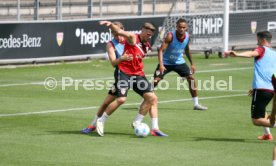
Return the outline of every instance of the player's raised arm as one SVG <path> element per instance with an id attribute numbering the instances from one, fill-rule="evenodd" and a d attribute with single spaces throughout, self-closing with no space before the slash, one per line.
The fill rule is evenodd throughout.
<path id="1" fill-rule="evenodd" d="M 111 29 L 115 34 L 120 35 L 125 37 L 127 42 L 130 44 L 132 44 L 136 43 L 136 38 L 134 33 L 132 33 L 125 31 L 121 29 L 116 25 L 109 21 L 100 21 L 100 23 L 99 21 L 100 25 L 105 25 L 110 28 L 111 28 Z"/>

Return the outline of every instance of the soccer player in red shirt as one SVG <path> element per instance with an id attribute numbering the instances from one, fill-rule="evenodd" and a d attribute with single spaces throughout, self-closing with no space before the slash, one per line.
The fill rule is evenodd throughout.
<path id="1" fill-rule="evenodd" d="M 96 126 L 97 132 L 100 136 L 104 136 L 104 124 L 108 117 L 121 105 L 126 102 L 127 93 L 130 87 L 138 94 L 143 97 L 144 100 L 141 106 L 138 114 L 134 120 L 132 124 L 133 127 L 137 126 L 138 124 L 142 122 L 144 117 L 151 108 L 151 115 L 157 116 L 157 97 L 153 91 L 153 89 L 151 85 L 145 76 L 144 71 L 144 65 L 142 60 L 150 48 L 150 43 L 148 42 L 154 34 L 155 28 L 153 24 L 149 23 L 144 23 L 140 34 L 138 34 L 127 32 L 121 29 L 110 21 L 100 21 L 100 24 L 111 28 L 112 31 L 116 33 L 125 37 L 126 41 L 124 49 L 124 55 L 129 57 L 129 61 L 123 61 L 118 64 L 118 72 L 116 73 L 115 80 L 117 95 L 116 100 L 111 103 L 106 109 L 101 118 L 98 119 Z M 168 136 L 157 129 L 151 131 L 151 135 L 158 136 Z"/>

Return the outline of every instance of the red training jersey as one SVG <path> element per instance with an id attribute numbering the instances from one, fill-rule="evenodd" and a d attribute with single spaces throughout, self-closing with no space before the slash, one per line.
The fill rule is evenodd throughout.
<path id="1" fill-rule="evenodd" d="M 264 56 L 265 52 L 265 48 L 261 46 L 259 46 L 255 48 L 254 51 L 257 51 L 259 55 L 256 57 L 255 56 L 255 60 L 259 60 Z"/>
<path id="2" fill-rule="evenodd" d="M 145 56 L 145 55 L 150 48 L 150 46 L 149 42 L 145 43 L 141 43 L 140 39 L 138 34 L 136 34 L 136 43 L 134 44 L 130 44 L 127 42 L 125 43 L 124 52 L 124 53 L 129 54 L 131 54 L 133 57 L 134 58 L 130 61 L 123 61 L 118 64 L 119 69 L 128 75 L 135 75 L 144 76 L 144 65 L 142 60 Z"/>

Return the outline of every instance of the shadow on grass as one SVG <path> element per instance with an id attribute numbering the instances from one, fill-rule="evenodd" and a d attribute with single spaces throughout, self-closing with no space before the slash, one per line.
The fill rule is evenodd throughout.
<path id="1" fill-rule="evenodd" d="M 206 111 L 193 110 L 193 108 L 188 106 L 189 107 L 183 107 L 185 108 L 181 107 L 177 108 L 173 108 L 167 107 L 169 108 L 159 106 L 158 108 L 159 110 L 170 111 L 189 111 L 200 112 L 204 112 Z"/>
<path id="2" fill-rule="evenodd" d="M 250 143 L 255 143 L 268 142 L 272 142 L 270 141 L 266 141 L 258 140 L 257 138 L 255 139 L 249 139 L 233 138 L 214 138 L 198 137 L 192 137 L 191 138 L 195 140 L 193 141 L 208 141 L 223 142 L 235 142 Z"/>
<path id="3" fill-rule="evenodd" d="M 189 107 L 185 108 L 175 108 L 171 109 L 173 108 L 158 107 L 159 110 L 165 110 L 175 111 L 178 110 L 176 111 L 181 110 L 185 111 L 183 110 L 188 111 L 196 111 L 192 109 L 194 108 Z M 138 111 L 138 106 L 136 107 L 124 107 L 120 108 L 123 110 L 132 111 Z M 200 111 L 203 112 L 205 111 Z M 198 112 L 200 112 L 199 110 Z"/>
<path id="4" fill-rule="evenodd" d="M 67 131 L 65 130 L 63 131 L 46 131 L 49 133 L 57 135 L 77 135 L 92 136 L 99 136 L 96 131 L 94 131 L 88 134 L 84 134 L 80 132 L 82 131 L 67 130 Z M 134 134 L 130 133 L 114 132 L 105 132 L 105 136 L 129 136 L 131 138 L 137 138 Z"/>
<path id="5" fill-rule="evenodd" d="M 119 109 L 130 111 L 138 111 L 138 106 L 136 107 L 122 107 Z"/>
<path id="6" fill-rule="evenodd" d="M 94 132 L 88 134 L 84 134 L 80 132 L 82 131 L 76 130 L 66 130 L 62 131 L 44 131 L 48 133 L 48 135 L 82 135 L 86 136 L 97 135 L 97 134 L 98 133 Z M 45 134 L 40 134 L 43 135 L 47 135 Z"/>

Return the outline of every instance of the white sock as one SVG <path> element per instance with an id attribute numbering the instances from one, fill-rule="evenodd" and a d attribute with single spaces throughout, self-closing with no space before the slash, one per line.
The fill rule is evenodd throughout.
<path id="1" fill-rule="evenodd" d="M 199 104 L 198 99 L 198 97 L 193 97 L 192 100 L 193 98 L 194 106 L 195 106 Z"/>
<path id="2" fill-rule="evenodd" d="M 105 123 L 109 116 L 110 115 L 105 114 L 107 113 L 105 111 L 100 119 L 99 117 L 99 121 L 103 122 L 104 123 Z"/>
<path id="3" fill-rule="evenodd" d="M 269 127 L 264 127 L 264 132 L 266 135 L 271 134 L 270 129 Z"/>
<path id="4" fill-rule="evenodd" d="M 138 113 L 135 118 L 134 121 L 135 122 L 141 123 L 143 121 L 144 117 L 144 115 Z"/>
<path id="5" fill-rule="evenodd" d="M 276 160 L 273 160 L 272 162 L 272 166 L 276 166 Z"/>
<path id="6" fill-rule="evenodd" d="M 153 118 L 151 119 L 152 125 L 152 129 L 156 129 L 159 130 L 158 122 L 158 118 Z"/>
<path id="7" fill-rule="evenodd" d="M 96 114 L 92 122 L 91 123 L 92 126 L 96 126 L 96 123 L 97 119 L 101 118 L 100 117 L 99 118 Z"/>

